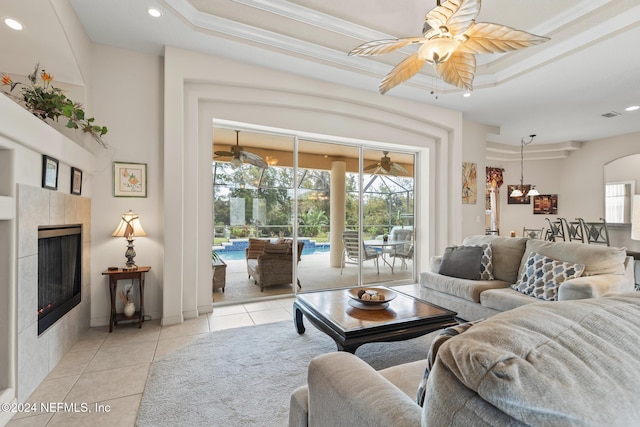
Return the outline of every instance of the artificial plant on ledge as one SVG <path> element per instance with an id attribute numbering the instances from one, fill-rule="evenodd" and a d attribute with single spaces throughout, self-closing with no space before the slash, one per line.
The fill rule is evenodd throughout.
<path id="1" fill-rule="evenodd" d="M 2 86 L 9 86 L 9 92 L 2 91 L 7 95 L 23 106 L 36 116 L 43 120 L 49 119 L 57 122 L 61 118 L 67 120 L 66 127 L 79 130 L 92 136 L 104 149 L 108 147 L 102 137 L 108 132 L 107 126 L 96 126 L 94 117 L 86 117 L 85 112 L 81 104 L 74 102 L 65 96 L 63 89 L 52 86 L 53 76 L 45 71 L 38 62 L 35 67 L 33 72 L 27 76 L 30 84 L 26 84 L 19 82 L 14 82 L 8 74 L 2 74 Z M 20 94 L 12 93 L 19 86 Z"/>

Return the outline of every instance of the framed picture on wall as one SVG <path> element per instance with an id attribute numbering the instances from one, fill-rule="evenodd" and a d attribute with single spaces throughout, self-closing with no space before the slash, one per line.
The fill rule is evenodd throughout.
<path id="1" fill-rule="evenodd" d="M 114 162 L 114 197 L 147 197 L 147 164 L 137 163 Z"/>
<path id="2" fill-rule="evenodd" d="M 70 193 L 76 195 L 81 195 L 82 185 L 82 180 L 83 174 L 81 170 L 72 166 L 71 171 L 71 186 Z"/>
<path id="3" fill-rule="evenodd" d="M 42 187 L 53 190 L 57 190 L 58 176 L 58 170 L 59 162 L 58 160 L 46 155 L 43 155 L 42 168 Z"/>
<path id="4" fill-rule="evenodd" d="M 523 196 L 517 197 L 510 197 L 513 190 L 520 187 L 520 185 L 508 185 L 507 188 L 508 192 L 507 194 L 508 200 L 508 204 L 531 204 L 530 197 L 525 195 L 531 190 L 531 184 L 527 184 L 522 186 Z"/>
<path id="5" fill-rule="evenodd" d="M 533 214 L 557 215 L 558 211 L 558 194 L 551 194 L 549 195 L 539 195 L 533 197 Z"/>

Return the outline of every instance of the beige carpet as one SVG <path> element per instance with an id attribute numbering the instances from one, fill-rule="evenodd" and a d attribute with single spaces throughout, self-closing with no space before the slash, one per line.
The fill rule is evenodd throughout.
<path id="1" fill-rule="evenodd" d="M 209 426 L 263 426 L 287 426 L 290 394 L 293 390 L 306 383 L 307 368 L 310 360 L 317 355 L 337 350 L 332 339 L 309 324 L 304 335 L 297 335 L 293 321 L 275 323 L 227 330 L 212 333 L 152 364 L 140 407 L 136 427 Z M 410 340 L 387 343 L 372 343 L 361 346 L 355 354 L 375 368 L 379 369 L 425 358 L 436 332 Z"/>

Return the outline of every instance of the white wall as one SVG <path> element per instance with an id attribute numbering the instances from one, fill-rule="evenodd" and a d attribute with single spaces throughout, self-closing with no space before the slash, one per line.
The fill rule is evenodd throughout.
<path id="1" fill-rule="evenodd" d="M 209 288 L 211 271 L 208 250 L 211 235 L 210 206 L 210 191 L 211 133 L 212 119 L 240 120 L 245 123 L 382 143 L 399 143 L 425 148 L 433 145 L 433 153 L 423 159 L 431 166 L 422 169 L 426 175 L 419 180 L 424 189 L 422 212 L 427 217 L 424 244 L 421 248 L 421 257 L 428 257 L 430 252 L 441 250 L 445 244 L 461 234 L 460 198 L 451 197 L 451 182 L 460 181 L 462 122 L 461 113 L 309 79 L 299 76 L 168 47 L 165 53 L 165 159 L 173 159 L 164 168 L 165 193 L 178 196 L 176 200 L 165 199 L 165 224 L 184 224 L 183 228 L 166 229 L 165 239 L 163 324 L 182 322 L 182 318 L 196 315 L 205 305 L 204 301 L 194 301 L 193 297 L 203 285 Z M 189 82 L 199 82 L 190 87 Z"/>
<path id="2" fill-rule="evenodd" d="M 477 200 L 475 204 L 462 204 L 462 237 L 466 236 L 484 234 L 485 230 L 485 181 L 487 161 L 486 160 L 486 148 L 487 134 L 500 132 L 494 127 L 466 120 L 465 119 L 463 129 L 462 161 L 476 163 L 477 167 Z M 461 241 L 453 241 L 449 244 L 459 244 Z"/>
<path id="3" fill-rule="evenodd" d="M 92 115 L 109 129 L 104 139 L 113 149 L 112 153 L 99 155 L 93 172 L 92 227 L 93 254 L 92 259 L 92 295 L 91 326 L 107 325 L 109 317 L 109 302 L 108 279 L 101 274 L 110 266 L 125 266 L 126 239 L 111 237 L 122 214 L 130 209 L 139 214 L 141 222 L 149 237 L 135 239 L 136 263 L 140 266 L 152 266 L 151 271 L 145 275 L 145 313 L 153 318 L 160 318 L 162 313 L 163 242 L 164 234 L 162 205 L 164 200 L 162 146 L 163 71 L 160 57 L 93 44 L 91 66 L 92 86 L 91 95 Z M 148 194 L 146 198 L 126 198 L 113 196 L 113 161 L 147 163 L 147 188 Z M 180 194 L 169 194 L 170 200 L 179 200 Z M 179 223 L 171 226 L 180 228 Z"/>

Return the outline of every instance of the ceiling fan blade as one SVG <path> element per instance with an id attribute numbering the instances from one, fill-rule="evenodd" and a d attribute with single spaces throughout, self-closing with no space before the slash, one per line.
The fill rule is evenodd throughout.
<path id="1" fill-rule="evenodd" d="M 241 151 L 240 154 L 241 159 L 246 162 L 255 166 L 263 168 L 268 168 L 268 164 L 259 156 L 253 153 L 245 151 Z"/>
<path id="2" fill-rule="evenodd" d="M 217 156 L 233 156 L 234 154 L 234 153 L 226 151 L 216 151 L 213 153 Z"/>
<path id="3" fill-rule="evenodd" d="M 404 167 L 397 163 L 393 162 L 391 164 L 390 170 L 391 168 L 390 172 L 395 176 L 402 174 L 408 174 L 408 172 Z"/>
<path id="4" fill-rule="evenodd" d="M 378 163 L 373 163 L 375 164 L 371 164 L 365 167 L 364 166 L 364 170 L 368 170 L 373 169 L 380 166 L 380 164 Z"/>

